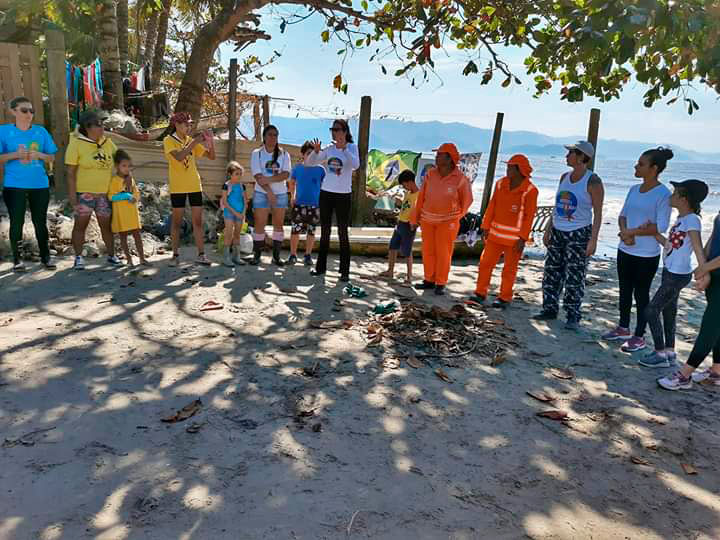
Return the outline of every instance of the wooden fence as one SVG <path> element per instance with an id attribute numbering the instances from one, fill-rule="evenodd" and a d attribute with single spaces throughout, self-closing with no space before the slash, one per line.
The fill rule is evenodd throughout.
<path id="1" fill-rule="evenodd" d="M 9 103 L 14 97 L 23 96 L 31 100 L 35 110 L 34 123 L 42 125 L 44 121 L 44 116 L 41 86 L 40 65 L 39 61 L 40 55 L 39 48 L 33 45 L 9 43 L 0 43 L 0 123 L 7 123 L 15 121 L 9 111 Z"/>

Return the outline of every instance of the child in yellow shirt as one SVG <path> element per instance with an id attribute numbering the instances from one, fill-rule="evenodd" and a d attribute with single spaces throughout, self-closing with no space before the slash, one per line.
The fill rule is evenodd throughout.
<path id="1" fill-rule="evenodd" d="M 149 262 L 145 259 L 141 236 L 141 228 L 138 204 L 140 193 L 131 172 L 132 163 L 129 154 L 123 150 L 118 150 L 113 158 L 116 168 L 116 173 L 111 180 L 108 192 L 108 197 L 112 204 L 112 212 L 111 225 L 113 233 L 119 233 L 123 250 L 129 266 L 134 266 L 127 239 L 129 233 L 132 234 L 139 257 L 141 265 L 149 265 Z"/>
<path id="2" fill-rule="evenodd" d="M 388 258 L 388 269 L 379 276 L 393 279 L 396 259 L 399 251 L 402 256 L 406 258 L 407 270 L 405 284 L 410 286 L 413 275 L 413 258 L 412 249 L 415 238 L 417 226 L 411 225 L 409 221 L 411 212 L 416 203 L 419 193 L 419 189 L 415 181 L 415 174 L 410 170 L 404 170 L 399 174 L 398 181 L 405 191 L 405 195 L 403 199 L 397 225 L 390 242 Z"/>

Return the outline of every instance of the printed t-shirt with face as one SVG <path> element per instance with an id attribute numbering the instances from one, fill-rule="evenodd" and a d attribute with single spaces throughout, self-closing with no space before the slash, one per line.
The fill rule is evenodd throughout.
<path id="1" fill-rule="evenodd" d="M 347 194 L 352 192 L 352 174 L 359 166 L 359 156 L 357 146 L 352 143 L 348 143 L 344 149 L 338 149 L 334 144 L 327 147 L 318 153 L 312 152 L 308 158 L 308 164 L 312 166 L 324 163 L 327 173 L 322 185 L 322 191 Z"/>
<path id="2" fill-rule="evenodd" d="M 289 153 L 283 150 L 279 152 L 277 161 L 273 161 L 273 152 L 267 152 L 264 146 L 253 151 L 251 155 L 251 172 L 254 177 L 259 174 L 265 177 L 273 176 L 285 172 L 291 173 L 291 161 Z M 286 182 L 275 182 L 270 186 L 273 193 L 278 194 L 287 193 L 287 187 Z M 256 183 L 254 188 L 260 192 L 265 193 L 266 191 L 263 187 Z"/>
<path id="3" fill-rule="evenodd" d="M 693 271 L 691 259 L 693 254 L 692 240 L 689 235 L 689 231 L 701 231 L 702 226 L 700 218 L 697 214 L 691 213 L 687 215 L 678 218 L 676 222 L 671 228 L 667 236 L 668 243 L 664 252 L 664 263 L 665 269 L 675 274 L 689 274 Z"/>
<path id="4" fill-rule="evenodd" d="M 27 130 L 21 130 L 13 124 L 0 125 L 0 154 L 12 153 L 17 151 L 19 146 L 23 145 L 26 150 L 35 151 L 46 154 L 53 154 L 57 153 L 57 148 L 50 134 L 41 126 L 33 125 Z M 24 163 L 18 158 L 5 163 L 4 170 L 4 187 L 31 189 L 48 188 L 49 182 L 43 161 L 39 159 L 32 160 Z"/>
<path id="5" fill-rule="evenodd" d="M 76 192 L 81 193 L 85 192 L 97 194 L 107 194 L 112 175 L 113 157 L 118 150 L 111 139 L 103 137 L 98 142 L 81 135 L 71 137 L 66 151 L 65 160 L 65 165 L 77 166 L 76 181 Z"/>
<path id="6" fill-rule="evenodd" d="M 406 190 L 405 194 L 398 217 L 398 221 L 403 222 L 409 222 L 412 209 L 415 204 L 417 200 L 419 195 L 419 191 L 412 193 Z"/>
<path id="7" fill-rule="evenodd" d="M 177 160 L 171 153 L 174 151 L 180 151 L 189 146 L 193 139 L 189 135 L 182 139 L 176 133 L 171 135 L 166 136 L 163 141 L 164 153 L 168 162 L 168 167 L 169 187 L 170 193 L 192 193 L 202 191 L 201 179 L 197 168 L 196 159 L 202 157 L 206 152 L 206 148 L 201 144 L 197 144 L 189 154 L 181 161 Z"/>

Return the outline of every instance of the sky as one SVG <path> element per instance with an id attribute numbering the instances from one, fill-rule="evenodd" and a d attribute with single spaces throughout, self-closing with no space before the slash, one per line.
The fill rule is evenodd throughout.
<path id="1" fill-rule="evenodd" d="M 325 26 L 317 15 L 300 23 L 288 26 L 285 33 L 280 33 L 277 17 L 265 11 L 261 25 L 273 38 L 250 46 L 238 55 L 231 44 L 224 44 L 218 52 L 220 62 L 227 67 L 231 58 L 254 54 L 262 60 L 272 56 L 274 49 L 283 55 L 264 71 L 276 79 L 272 81 L 255 82 L 246 87 L 249 92 L 294 100 L 289 107 L 287 102 L 273 101 L 271 115 L 328 117 L 358 114 L 361 96 L 371 95 L 374 119 L 382 115 L 416 121 L 463 122 L 474 126 L 493 129 L 496 112 L 505 112 L 503 129 L 533 131 L 559 137 L 572 137 L 586 133 L 591 107 L 601 108 L 600 138 L 629 140 L 672 145 L 703 152 L 719 152 L 720 103 L 718 94 L 698 83 L 691 95 L 701 108 L 690 117 L 682 104 L 668 106 L 659 101 L 651 110 L 643 106 L 644 85 L 633 81 L 625 88 L 620 99 L 608 103 L 586 98 L 582 103 L 570 103 L 560 100 L 558 94 L 548 94 L 539 99 L 533 97 L 533 86 L 523 67 L 524 51 L 517 48 L 502 49 L 503 57 L 523 80 L 523 84 L 501 88 L 502 76 L 497 76 L 489 85 L 481 86 L 479 75 L 463 76 L 462 70 L 467 61 L 466 53 L 453 49 L 432 51 L 440 81 L 436 79 L 417 88 L 410 87 L 410 79 L 393 77 L 396 67 L 389 61 L 385 63 L 389 74 L 382 74 L 379 64 L 368 60 L 374 50 L 357 52 L 345 60 L 343 77 L 349 84 L 347 96 L 333 91 L 332 80 L 341 70 L 341 57 L 336 52 L 343 47 L 339 42 L 322 43 L 320 35 Z"/>

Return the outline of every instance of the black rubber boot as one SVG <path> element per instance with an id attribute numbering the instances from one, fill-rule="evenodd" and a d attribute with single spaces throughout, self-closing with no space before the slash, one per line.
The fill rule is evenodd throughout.
<path id="1" fill-rule="evenodd" d="M 280 258 L 280 251 L 282 246 L 282 242 L 278 240 L 273 240 L 273 263 L 278 266 L 282 267 L 285 266 L 285 262 Z"/>
<path id="2" fill-rule="evenodd" d="M 264 245 L 264 241 L 253 241 L 253 258 L 249 262 L 249 264 L 254 265 L 258 265 L 261 260 L 262 249 Z"/>

